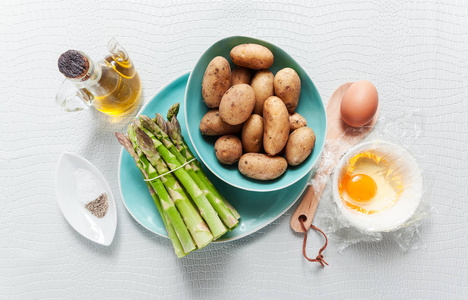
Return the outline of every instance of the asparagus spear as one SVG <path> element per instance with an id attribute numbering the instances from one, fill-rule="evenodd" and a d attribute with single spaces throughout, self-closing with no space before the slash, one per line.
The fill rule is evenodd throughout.
<path id="1" fill-rule="evenodd" d="M 155 178 L 154 180 L 149 181 L 161 200 L 161 205 L 172 224 L 185 252 L 188 253 L 196 249 L 196 246 L 179 212 L 175 206 L 173 201 L 166 190 L 160 178 L 156 178 L 158 174 L 156 170 L 141 151 L 141 147 L 136 141 L 136 134 L 134 128 L 130 124 L 127 131 L 129 136 L 130 141 L 131 141 L 136 153 L 139 155 L 139 159 L 142 167 L 148 175 L 148 179 Z"/>
<path id="2" fill-rule="evenodd" d="M 169 122 L 166 123 L 166 131 L 174 144 L 179 151 L 187 160 L 191 160 L 195 157 L 189 148 L 184 139 L 181 133 L 180 125 L 176 117 L 178 110 L 179 103 L 177 103 L 169 109 L 168 118 Z M 240 215 L 237 211 L 217 190 L 211 182 L 207 177 L 199 161 L 195 160 L 196 167 L 193 167 L 196 173 L 198 173 L 201 179 L 209 190 L 222 200 L 229 209 L 236 219 L 240 219 Z M 157 120 L 153 120 L 160 122 L 160 118 L 157 117 Z"/>
<path id="3" fill-rule="evenodd" d="M 170 240 L 171 240 L 175 252 L 178 258 L 184 257 L 188 254 L 184 251 L 182 246 L 179 240 L 172 224 L 169 219 L 168 215 L 164 211 L 161 205 L 160 199 L 154 190 L 149 182 L 146 182 L 151 195 L 163 221 Z M 127 151 L 131 155 L 135 162 L 137 166 L 140 170 L 144 178 L 148 179 L 148 175 L 142 166 L 139 156 L 135 152 L 133 148 L 132 144 L 128 137 L 124 134 L 116 132 L 115 134 L 119 142 Z"/>
<path id="4" fill-rule="evenodd" d="M 169 167 L 182 184 L 194 201 L 203 217 L 208 225 L 215 239 L 223 235 L 227 230 L 214 209 L 206 197 L 204 192 L 199 187 L 185 169 L 181 167 L 182 165 L 177 159 L 150 131 L 143 127 L 139 120 L 135 118 L 134 123 L 136 133 L 139 138 L 141 150 L 149 157 L 153 156 L 157 151 L 160 154 Z"/>
<path id="5" fill-rule="evenodd" d="M 186 193 L 172 173 L 169 173 L 169 169 L 157 151 L 152 155 L 147 157 L 149 161 L 156 169 L 159 175 L 166 174 L 161 177 L 161 180 L 169 193 L 187 226 L 195 242 L 199 248 L 202 248 L 208 244 L 213 240 L 213 236 L 197 210 L 193 205 Z M 144 145 L 144 141 L 141 140 L 141 136 L 137 136 L 137 141 L 139 145 Z"/>
<path id="6" fill-rule="evenodd" d="M 165 216 L 162 218 L 171 241 L 175 250 L 175 252 L 178 258 L 186 257 L 189 254 L 185 252 L 181 243 L 168 216 L 164 211 L 161 205 L 160 199 L 153 188 L 152 187 L 150 183 L 147 183 L 148 188 L 161 216 Z M 176 243 L 176 246 L 174 246 L 174 243 Z"/>
<path id="7" fill-rule="evenodd" d="M 218 214 L 223 222 L 230 230 L 237 226 L 239 221 L 237 219 L 223 201 L 211 191 L 205 183 L 202 176 L 197 175 L 191 164 L 187 164 L 185 168 L 191 177 L 193 179 L 200 189 L 206 192 L 206 197 Z M 187 160 L 175 146 L 169 137 L 163 129 L 166 125 L 166 123 L 161 115 L 157 113 L 157 124 L 152 121 L 148 116 L 140 116 L 141 125 L 153 133 L 155 137 L 167 147 L 170 152 L 175 155 L 177 159 L 181 164 L 185 164 Z"/>

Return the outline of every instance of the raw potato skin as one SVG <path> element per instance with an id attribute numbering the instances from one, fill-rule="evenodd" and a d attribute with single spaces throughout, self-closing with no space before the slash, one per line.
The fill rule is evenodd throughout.
<path id="1" fill-rule="evenodd" d="M 237 84 L 228 89 L 222 98 L 219 108 L 220 116 L 224 122 L 232 125 L 236 125 L 241 124 L 247 120 L 251 114 L 255 105 L 255 95 L 254 91 L 250 85 L 244 84 Z"/>
<path id="2" fill-rule="evenodd" d="M 289 116 L 286 106 L 281 99 L 275 96 L 272 96 L 267 99 L 264 104 L 264 110 L 263 114 L 264 120 L 264 128 L 263 145 L 266 153 L 271 156 L 277 155 L 284 147 L 287 143 L 290 131 Z"/>
<path id="3" fill-rule="evenodd" d="M 216 156 L 220 163 L 225 164 L 233 164 L 237 162 L 242 155 L 242 144 L 239 138 L 233 135 L 226 135 L 219 138 L 218 139 L 215 144 L 215 152 Z"/>
<path id="4" fill-rule="evenodd" d="M 271 157 L 265 154 L 257 153 L 248 153 L 241 156 L 238 166 L 240 172 L 244 175 L 251 178 L 259 180 L 271 180 L 275 179 L 279 177 L 286 171 L 287 167 L 287 162 L 284 158 L 279 156 Z"/>
<path id="5" fill-rule="evenodd" d="M 238 84 L 242 84 L 242 83 L 251 85 L 250 84 L 251 82 L 251 72 L 249 69 L 241 67 L 237 67 L 232 71 L 231 76 L 231 86 Z"/>
<path id="6" fill-rule="evenodd" d="M 286 146 L 285 156 L 287 161 L 289 165 L 296 166 L 302 163 L 311 153 L 315 145 L 316 137 L 312 129 L 308 127 L 301 127 L 291 133 L 288 142 Z"/>
<path id="7" fill-rule="evenodd" d="M 244 153 L 257 153 L 262 150 L 263 142 L 263 134 L 264 128 L 263 123 L 263 119 L 260 115 L 252 114 L 243 125 L 242 132 L 242 142 Z"/>
<path id="8" fill-rule="evenodd" d="M 213 59 L 209 64 L 205 72 L 202 83 L 202 94 L 205 104 L 210 108 L 215 108 L 219 106 L 222 97 L 226 91 L 231 85 L 231 71 L 229 63 L 224 57 L 218 56 Z"/>
<path id="9" fill-rule="evenodd" d="M 231 125 L 227 123 L 222 120 L 219 114 L 219 109 L 212 109 L 205 114 L 200 123 L 200 130 L 203 135 L 214 136 L 220 135 L 235 134 L 241 132 L 242 129 L 242 125 Z"/>
<path id="10" fill-rule="evenodd" d="M 251 82 L 251 85 L 255 92 L 255 99 L 256 103 L 255 104 L 254 113 L 263 116 L 263 105 L 267 98 L 274 95 L 274 77 L 273 73 L 268 70 L 259 70 L 254 76 Z"/>
<path id="11" fill-rule="evenodd" d="M 306 122 L 305 118 L 296 112 L 295 114 L 289 116 L 290 126 L 290 132 L 291 132 L 299 128 L 307 126 L 307 122 Z"/>
<path id="12" fill-rule="evenodd" d="M 290 114 L 294 114 L 295 110 L 297 107 L 300 96 L 301 88 L 301 82 L 299 77 L 295 70 L 288 68 L 284 68 L 276 73 L 274 80 L 274 87 L 275 95 L 282 99 L 286 106 Z"/>
<path id="13" fill-rule="evenodd" d="M 256 44 L 242 44 L 235 47 L 231 50 L 230 55 L 232 62 L 238 66 L 256 70 L 267 69 L 272 66 L 274 61 L 274 57 L 271 51 L 267 48 L 263 46 Z"/>

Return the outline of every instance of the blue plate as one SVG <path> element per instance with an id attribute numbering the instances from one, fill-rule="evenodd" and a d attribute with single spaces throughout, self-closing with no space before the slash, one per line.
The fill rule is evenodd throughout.
<path id="1" fill-rule="evenodd" d="M 208 168 L 223 181 L 238 188 L 253 191 L 270 191 L 282 189 L 298 181 L 308 174 L 319 158 L 325 142 L 326 132 L 326 115 L 322 100 L 311 79 L 305 71 L 291 56 L 277 46 L 264 41 L 247 37 L 235 36 L 218 41 L 205 51 L 195 66 L 188 81 L 185 99 L 186 124 L 189 136 L 197 153 Z M 301 94 L 296 112 L 302 115 L 307 121 L 307 126 L 313 129 L 316 136 L 316 142 L 312 154 L 301 164 L 295 167 L 289 166 L 284 174 L 275 180 L 265 181 L 254 180 L 243 175 L 238 171 L 237 165 L 221 165 L 215 156 L 214 145 L 218 137 L 202 135 L 199 129 L 200 121 L 209 109 L 203 102 L 202 93 L 202 82 L 205 70 L 211 60 L 217 56 L 224 56 L 229 62 L 232 68 L 236 66 L 231 63 L 230 52 L 233 47 L 244 43 L 254 43 L 262 45 L 271 50 L 274 56 L 274 64 L 268 69 L 274 74 L 280 70 L 287 67 L 293 68 L 298 74 L 301 80 Z"/>
<path id="2" fill-rule="evenodd" d="M 240 214 L 241 218 L 239 226 L 221 237 L 218 241 L 230 241 L 246 236 L 264 227 L 276 219 L 292 206 L 301 194 L 305 187 L 309 177 L 307 176 L 285 189 L 273 192 L 254 192 L 238 189 L 222 181 L 205 168 L 206 173 L 218 190 L 222 194 L 230 201 Z M 141 174 L 136 166 L 131 156 L 122 148 L 119 163 L 119 186 L 123 202 L 129 212 L 137 222 L 147 229 L 159 235 L 167 237 L 164 225 Z M 185 126 L 183 101 L 187 82 L 189 77 L 189 72 L 173 81 L 159 91 L 138 113 L 152 117 L 158 112 L 165 116 L 170 106 L 177 102 L 181 103 L 179 118 L 183 135 L 187 137 L 187 131 Z M 187 138 L 191 151 L 193 147 Z"/>

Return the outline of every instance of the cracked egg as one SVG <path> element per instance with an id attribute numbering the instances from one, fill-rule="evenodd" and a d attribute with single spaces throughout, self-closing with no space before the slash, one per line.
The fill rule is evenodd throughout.
<path id="1" fill-rule="evenodd" d="M 341 159 L 335 170 L 333 178 L 333 192 L 335 201 L 341 213 L 351 224 L 360 229 L 375 232 L 395 230 L 409 219 L 414 213 L 419 205 L 422 194 L 422 177 L 421 172 L 414 158 L 405 150 L 399 146 L 392 143 L 379 141 L 363 143 L 349 150 Z"/>

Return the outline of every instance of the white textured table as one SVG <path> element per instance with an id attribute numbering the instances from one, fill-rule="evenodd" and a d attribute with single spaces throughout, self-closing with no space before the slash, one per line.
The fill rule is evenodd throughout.
<path id="1" fill-rule="evenodd" d="M 381 298 L 390 299 L 413 298 L 468 298 L 467 228 L 468 208 L 468 2 L 464 1 L 374 1 L 262 1 L 205 1 L 171 4 L 152 4 L 148 1 L 94 1 L 84 3 L 30 0 L 26 1 L 2 1 L 0 5 L 0 51 L 2 58 L 0 116 L 0 299 L 47 298 L 108 298 L 112 299 L 149 298 L 234 298 L 238 299 L 319 297 L 328 298 Z M 332 242 L 325 254 L 330 266 L 324 269 L 303 259 L 301 252 L 302 237 L 292 233 L 289 227 L 290 210 L 271 225 L 250 236 L 235 242 L 212 245 L 181 260 L 175 258 L 168 240 L 158 237 L 142 228 L 125 210 L 118 192 L 117 165 L 120 148 L 112 133 L 123 130 L 130 118 L 113 120 L 93 110 L 67 115 L 52 104 L 62 77 L 56 66 L 58 55 L 71 48 L 81 49 L 96 59 L 104 55 L 106 44 L 110 37 L 116 37 L 126 47 L 139 70 L 143 85 L 143 102 L 168 81 L 191 69 L 202 52 L 217 40 L 230 35 L 245 35 L 265 39 L 285 49 L 308 71 L 325 102 L 337 86 L 347 81 L 365 78 L 376 83 L 382 100 L 382 115 L 390 119 L 405 111 L 417 111 L 424 123 L 424 133 L 408 147 L 427 151 L 420 163 L 426 175 L 433 215 L 422 228 L 423 248 L 403 253 L 390 241 L 373 244 L 358 244 L 338 253 Z M 118 226 L 115 239 L 111 247 L 102 247 L 85 240 L 69 226 L 59 211 L 54 190 L 54 174 L 59 156 L 64 151 L 72 151 L 87 158 L 101 170 L 113 189 L 118 209 Z M 319 236 L 311 235 L 309 245 L 315 249 L 321 241 Z M 413 128 L 410 122 L 404 132 L 411 136 Z"/>

